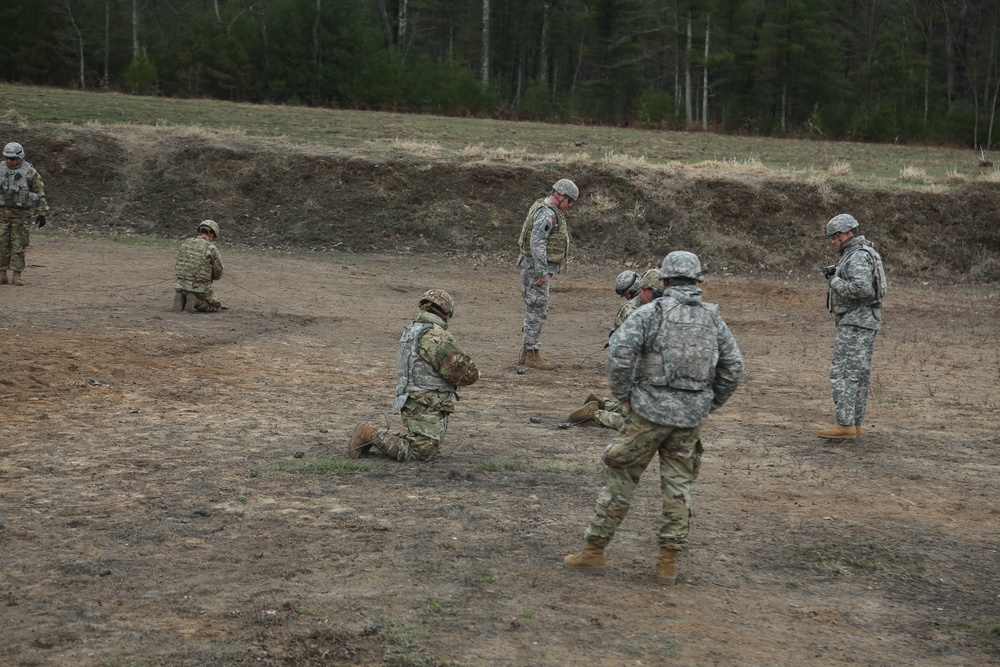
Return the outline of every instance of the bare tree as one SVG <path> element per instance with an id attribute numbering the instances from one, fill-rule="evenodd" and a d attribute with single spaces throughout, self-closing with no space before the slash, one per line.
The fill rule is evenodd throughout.
<path id="1" fill-rule="evenodd" d="M 132 0 L 132 26 L 133 48 L 133 60 L 137 59 L 140 55 L 139 30 L 139 8 L 138 4 L 139 0 Z"/>
<path id="2" fill-rule="evenodd" d="M 397 47 L 400 54 L 404 53 L 407 27 L 408 11 L 408 4 L 407 0 L 399 0 L 398 13 Z"/>
<path id="3" fill-rule="evenodd" d="M 692 84 L 691 61 L 690 57 L 692 50 L 692 20 L 689 12 L 687 19 L 687 38 L 685 54 L 685 127 L 690 128 L 694 122 L 693 115 Z"/>
<path id="4" fill-rule="evenodd" d="M 85 74 L 86 70 L 85 57 L 86 42 L 83 28 L 80 22 L 80 18 L 74 13 L 72 0 L 60 0 L 53 8 L 53 12 L 64 17 L 70 30 L 69 34 L 59 40 L 62 47 L 73 54 L 78 63 L 78 82 L 81 89 L 87 88 Z"/>
<path id="5" fill-rule="evenodd" d="M 705 35 L 704 58 L 703 70 L 702 111 L 702 129 L 706 132 L 708 129 L 709 91 L 709 76 L 708 72 L 709 64 L 708 64 L 710 49 L 710 35 L 711 15 L 710 12 L 707 16 Z"/>
<path id="6" fill-rule="evenodd" d="M 490 77 L 490 65 L 489 61 L 490 49 L 490 0 L 483 0 L 482 29 L 482 47 L 480 68 L 481 74 L 481 80 L 484 87 L 488 86 Z"/>

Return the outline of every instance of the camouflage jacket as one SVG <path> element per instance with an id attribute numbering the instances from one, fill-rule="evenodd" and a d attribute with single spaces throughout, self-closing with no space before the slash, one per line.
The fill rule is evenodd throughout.
<path id="1" fill-rule="evenodd" d="M 628 317 L 638 309 L 642 304 L 640 296 L 637 296 L 627 300 L 620 308 L 615 317 L 613 326 L 612 333 L 620 327 Z"/>
<path id="2" fill-rule="evenodd" d="M 442 318 L 428 311 L 421 311 L 414 323 L 424 323 L 432 325 L 418 337 L 416 349 L 417 353 L 422 361 L 447 384 L 456 387 L 469 386 L 478 380 L 479 372 L 474 360 L 462 350 L 453 334 L 447 330 L 448 323 Z M 404 391 L 401 395 L 397 387 L 398 410 L 408 397 L 421 404 L 446 413 L 454 412 L 454 392 L 446 390 L 436 391 Z"/>
<path id="3" fill-rule="evenodd" d="M 223 269 L 221 254 L 214 243 L 200 235 L 184 242 L 181 246 L 175 268 L 176 280 L 175 289 L 198 293 L 207 291 L 214 280 L 218 280 L 222 277 Z"/>
<path id="4" fill-rule="evenodd" d="M 37 208 L 41 211 L 48 211 L 49 207 L 45 196 L 44 185 L 39 174 L 30 163 L 22 160 L 16 169 L 11 169 L 4 163 L 0 165 L 0 206 L 32 210 Z"/>
<path id="5" fill-rule="evenodd" d="M 532 270 L 536 280 L 546 274 L 557 274 L 567 257 L 569 248 L 569 235 L 565 214 L 550 203 L 547 197 L 535 202 L 529 210 L 522 227 L 519 239 L 519 252 L 518 267 Z"/>
<path id="6" fill-rule="evenodd" d="M 858 236 L 849 240 L 841 249 L 841 257 L 837 264 L 834 276 L 830 279 L 827 303 L 828 308 L 836 317 L 837 326 L 847 325 L 876 330 L 880 329 L 882 317 L 881 309 L 882 301 L 888 287 L 881 256 L 864 236 Z"/>
<path id="7" fill-rule="evenodd" d="M 607 370 L 611 393 L 622 403 L 630 401 L 633 410 L 643 418 L 662 425 L 690 428 L 700 425 L 711 411 L 721 407 L 735 391 L 743 375 L 744 366 L 742 356 L 729 328 L 718 313 L 716 305 L 702 303 L 700 289 L 692 284 L 668 288 L 662 297 L 636 310 L 611 337 L 608 355 Z M 667 348 L 670 340 L 697 340 L 696 345 Z M 675 367 L 673 374 L 664 371 L 663 363 L 669 358 Z"/>

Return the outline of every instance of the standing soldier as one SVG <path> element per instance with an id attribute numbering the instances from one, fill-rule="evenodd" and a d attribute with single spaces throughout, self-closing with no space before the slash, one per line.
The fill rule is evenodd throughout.
<path id="1" fill-rule="evenodd" d="M 596 423 L 619 431 L 624 426 L 624 406 L 613 398 L 601 398 L 592 392 L 581 407 L 569 414 L 567 421 L 572 424 L 581 424 Z M 653 268 L 648 270 L 640 277 L 636 274 L 636 279 L 628 291 L 618 293 L 628 300 L 620 308 L 614 320 L 614 326 L 610 333 L 609 337 L 623 324 L 625 320 L 641 306 L 649 303 L 662 295 L 662 282 L 659 278 L 659 269 Z M 616 292 L 620 285 L 628 280 L 628 273 L 635 274 L 634 270 L 621 273 L 616 282 Z"/>
<path id="2" fill-rule="evenodd" d="M 221 279 L 223 272 L 222 256 L 214 242 L 220 234 L 218 224 L 212 220 L 204 220 L 197 228 L 198 235 L 184 242 L 181 246 L 175 268 L 176 276 L 174 310 L 183 311 L 213 312 L 229 309 L 216 296 L 212 288 L 213 281 Z"/>
<path id="3" fill-rule="evenodd" d="M 525 219 L 520 233 L 518 266 L 521 270 L 522 294 L 525 305 L 525 312 L 522 329 L 523 335 L 523 346 L 519 356 L 519 364 L 550 371 L 555 366 L 540 354 L 540 335 L 543 324 L 547 317 L 550 277 L 559 273 L 562 263 L 566 261 L 569 245 L 569 235 L 565 214 L 579 196 L 579 188 L 569 179 L 560 179 L 553 186 L 548 196 L 538 200 L 531 206 Z"/>
<path id="4" fill-rule="evenodd" d="M 881 256 L 864 236 L 858 234 L 858 221 L 850 214 L 839 214 L 826 223 L 825 234 L 842 257 L 837 264 L 823 268 L 824 276 L 829 279 L 827 307 L 835 315 L 836 333 L 830 374 L 837 426 L 817 432 L 818 437 L 829 439 L 855 439 L 862 435 L 862 424 L 866 409 L 875 336 L 881 325 L 882 316 L 881 307 L 888 285 Z"/>
<path id="5" fill-rule="evenodd" d="M 610 390 L 625 407 L 625 425 L 605 450 L 606 481 L 598 497 L 594 515 L 585 532 L 586 543 L 580 555 L 567 555 L 563 561 L 567 568 L 589 572 L 603 572 L 605 565 L 604 551 L 628 511 L 633 493 L 641 476 L 654 457 L 659 454 L 662 498 L 662 522 L 658 534 L 660 548 L 655 571 L 661 583 L 673 585 L 677 576 L 676 553 L 686 548 L 689 528 L 691 487 L 698 474 L 702 452 L 701 425 L 711 412 L 721 407 L 735 391 L 743 375 L 743 360 L 735 340 L 715 305 L 703 303 L 699 286 L 703 273 L 698 257 L 690 252 L 676 251 L 666 255 L 659 273 L 665 287 L 663 296 L 632 314 L 611 337 L 607 367 Z"/>
<path id="6" fill-rule="evenodd" d="M 357 426 L 348 447 L 349 458 L 361 458 L 374 447 L 381 454 L 400 461 L 430 461 L 438 455 L 446 431 L 448 416 L 453 412 L 457 389 L 475 383 L 479 377 L 479 372 L 473 359 L 463 352 L 453 334 L 446 329 L 454 311 L 454 301 L 448 293 L 439 289 L 430 289 L 420 297 L 418 318 L 405 328 L 399 342 L 397 361 L 398 379 L 394 409 L 400 410 L 406 433 L 389 433 L 388 429 L 381 432 L 365 422 Z"/>
<path id="7" fill-rule="evenodd" d="M 11 142 L 5 145 L 3 151 L 3 164 L 0 168 L 0 285 L 11 284 L 23 286 L 22 274 L 25 266 L 25 250 L 29 245 L 30 217 L 38 212 L 35 222 L 40 229 L 46 224 L 45 214 L 49 209 L 40 175 L 31 164 L 25 161 L 25 154 L 21 143 Z M 7 273 L 8 268 L 12 273 L 9 281 Z"/>

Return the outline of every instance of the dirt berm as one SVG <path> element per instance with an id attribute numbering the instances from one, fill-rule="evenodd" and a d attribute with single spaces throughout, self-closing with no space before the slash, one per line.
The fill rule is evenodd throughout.
<path id="1" fill-rule="evenodd" d="M 947 276 L 976 281 L 1000 281 L 1000 188 L 990 183 L 972 183 L 952 191 L 936 188 L 885 191 L 849 186 L 821 176 L 803 181 L 784 174 L 742 173 L 735 169 L 658 168 L 522 161 L 516 164 L 460 156 L 420 156 L 376 146 L 364 150 L 306 146 L 193 128 L 48 124 L 0 121 L 2 136 L 15 136 L 32 147 L 30 159 L 42 173 L 53 208 L 52 227 L 70 232 L 153 235 L 176 239 L 191 232 L 195 222 L 211 217 L 220 222 L 228 246 L 369 252 L 506 253 L 513 257 L 516 235 L 528 205 L 556 179 L 568 175 L 581 187 L 582 197 L 571 218 L 572 255 L 590 261 L 655 262 L 671 249 L 685 248 L 699 253 L 708 267 L 735 273 L 780 274 L 814 271 L 832 258 L 820 232 L 822 223 L 838 212 L 851 212 L 862 222 L 863 232 L 875 241 L 895 276 Z"/>

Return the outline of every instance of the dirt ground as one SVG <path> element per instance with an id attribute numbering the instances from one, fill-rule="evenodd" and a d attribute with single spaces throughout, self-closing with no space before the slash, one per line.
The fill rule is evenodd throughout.
<path id="1" fill-rule="evenodd" d="M 856 443 L 824 443 L 813 432 L 833 423 L 827 372 L 833 337 L 821 278 L 791 283 L 711 274 L 705 299 L 718 302 L 747 359 L 746 383 L 706 427 L 703 472 L 695 487 L 691 547 L 680 559 L 682 584 L 666 589 L 653 581 L 660 488 L 655 467 L 646 473 L 631 511 L 608 552 L 610 571 L 597 578 L 562 569 L 561 557 L 579 549 L 601 480 L 601 454 L 612 433 L 599 427 L 558 428 L 589 392 L 605 389 L 602 345 L 619 302 L 611 286 L 620 266 L 575 266 L 557 280 L 542 342 L 559 369 L 516 374 L 521 313 L 518 276 L 510 264 L 487 258 L 228 252 L 218 292 L 232 310 L 214 315 L 170 313 L 175 246 L 114 243 L 36 232 L 23 287 L 1 286 L 0 544 L 2 548 L 0 664 L 7 665 L 628 665 L 792 665 L 1000 666 L 1000 463 L 1000 286 L 893 283 L 885 311 L 887 324 L 876 344 L 873 391 L 864 439 Z M 399 423 L 391 412 L 397 339 L 424 288 L 447 288 L 458 301 L 452 329 L 483 370 L 480 382 L 464 391 L 439 460 L 429 465 L 346 459 L 346 442 L 358 420 Z"/>

